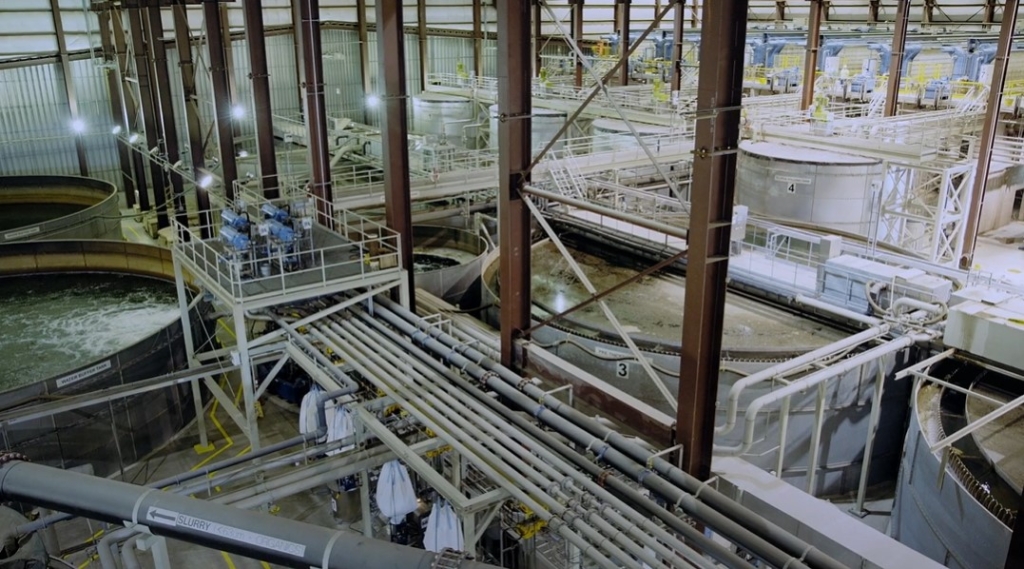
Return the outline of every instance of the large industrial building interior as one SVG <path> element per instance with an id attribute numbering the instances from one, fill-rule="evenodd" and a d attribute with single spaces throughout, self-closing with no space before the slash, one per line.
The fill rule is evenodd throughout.
<path id="1" fill-rule="evenodd" d="M 2 0 L 0 15 L 0 568 L 487 569 L 695 568 L 857 569 L 1020 569 L 1024 556 L 1024 288 L 1024 37 L 1018 35 L 1017 0 Z"/>

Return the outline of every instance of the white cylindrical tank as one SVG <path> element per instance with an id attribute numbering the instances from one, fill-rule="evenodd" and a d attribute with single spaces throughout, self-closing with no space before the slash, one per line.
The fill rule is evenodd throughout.
<path id="1" fill-rule="evenodd" d="M 592 148 L 593 153 L 633 149 L 639 146 L 636 139 L 625 122 L 612 119 L 599 119 L 593 121 L 592 126 L 593 143 Z M 633 122 L 632 125 L 642 137 L 668 134 L 672 131 L 669 126 L 655 125 Z"/>
<path id="2" fill-rule="evenodd" d="M 544 148 L 555 136 L 567 120 L 567 116 L 565 112 L 535 107 L 532 111 L 531 122 L 531 145 L 534 153 Z M 498 131 L 499 125 L 497 105 L 491 105 L 489 109 L 490 123 L 490 132 L 489 145 L 491 149 L 496 149 L 498 145 Z M 564 136 L 552 147 L 552 151 L 559 151 L 565 148 Z"/>
<path id="3" fill-rule="evenodd" d="M 418 134 L 433 135 L 445 138 L 449 144 L 460 147 L 467 147 L 467 142 L 464 135 L 470 130 L 475 135 L 475 129 L 471 127 L 477 122 L 476 103 L 470 99 L 441 93 L 424 92 L 413 97 L 413 131 Z"/>
<path id="4" fill-rule="evenodd" d="M 813 149 L 794 147 L 775 143 L 742 141 L 740 147 L 737 170 L 736 191 L 738 204 L 749 206 L 750 212 L 776 218 L 805 222 L 867 236 L 870 230 L 875 199 L 873 195 L 879 191 L 884 177 L 884 165 L 880 160 Z"/>

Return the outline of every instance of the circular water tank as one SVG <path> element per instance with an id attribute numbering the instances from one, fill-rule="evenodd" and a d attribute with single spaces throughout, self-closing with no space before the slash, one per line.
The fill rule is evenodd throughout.
<path id="1" fill-rule="evenodd" d="M 170 250 L 159 247 L 115 241 L 81 240 L 12 243 L 0 246 L 0 356 L 7 363 L 0 373 L 0 408 L 9 409 L 35 401 L 50 400 L 97 391 L 159 376 L 188 367 L 184 336 L 178 309 Z M 196 416 L 189 384 L 158 389 L 88 408 L 88 412 L 61 413 L 7 425 L 4 442 L 7 449 L 24 453 L 36 462 L 58 466 L 91 463 L 97 475 L 104 476 L 131 464 L 166 443 Z M 210 308 L 202 301 L 192 309 L 190 334 L 196 346 L 205 345 L 209 334 L 201 315 Z M 115 436 L 111 436 L 111 420 L 116 422 Z"/>
<path id="2" fill-rule="evenodd" d="M 750 212 L 774 218 L 799 221 L 867 236 L 871 225 L 874 192 L 881 187 L 885 171 L 882 160 L 766 142 L 742 141 L 740 147 L 737 170 L 736 191 L 738 204 L 749 206 Z"/>
<path id="3" fill-rule="evenodd" d="M 73 176 L 46 176 L 0 176 L 0 243 L 46 239 L 122 239 L 121 230 L 118 192 L 115 186 L 102 180 Z"/>
<path id="4" fill-rule="evenodd" d="M 592 131 L 593 139 L 592 152 L 596 153 L 620 150 L 627 150 L 639 148 L 639 144 L 628 126 L 624 121 L 609 119 L 599 119 L 592 122 Z M 671 130 L 670 126 L 654 125 L 632 122 L 632 125 L 639 135 L 644 137 L 669 134 Z"/>
<path id="5" fill-rule="evenodd" d="M 567 120 L 567 116 L 565 112 L 547 109 L 534 108 L 531 117 L 531 141 L 532 151 L 536 153 L 543 149 L 557 134 Z M 497 105 L 491 105 L 489 109 L 490 121 L 490 132 L 489 145 L 491 149 L 498 149 L 498 133 L 499 125 Z M 562 151 L 565 147 L 564 136 L 555 143 L 551 151 Z"/>
<path id="6" fill-rule="evenodd" d="M 449 144 L 466 148 L 467 143 L 465 139 L 466 127 L 476 123 L 476 104 L 472 99 L 439 93 L 426 92 L 413 96 L 413 131 L 418 134 L 431 135 L 445 138 Z"/>

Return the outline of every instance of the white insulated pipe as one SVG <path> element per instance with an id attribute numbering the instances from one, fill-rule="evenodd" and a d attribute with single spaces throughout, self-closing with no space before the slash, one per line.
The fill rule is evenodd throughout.
<path id="1" fill-rule="evenodd" d="M 748 407 L 745 416 L 744 440 L 738 445 L 726 447 L 715 446 L 715 454 L 721 456 L 738 456 L 748 451 L 753 443 L 756 429 L 757 417 L 762 408 L 830 380 L 856 368 L 913 345 L 922 338 L 912 335 L 906 335 L 895 339 L 801 378 L 779 389 L 755 399 Z"/>

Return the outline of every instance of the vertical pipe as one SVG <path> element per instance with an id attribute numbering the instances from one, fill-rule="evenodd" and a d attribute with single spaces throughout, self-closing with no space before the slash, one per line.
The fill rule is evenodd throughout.
<path id="1" fill-rule="evenodd" d="M 196 366 L 195 349 L 192 334 L 191 316 L 189 310 L 189 301 L 186 290 L 183 270 L 178 259 L 173 256 L 172 261 L 175 280 L 179 312 L 182 329 L 182 336 L 185 342 L 187 361 L 189 367 Z M 200 440 L 197 450 L 202 449 L 213 450 L 209 444 L 204 412 L 204 407 L 199 386 L 199 378 L 191 382 L 191 388 L 196 415 L 196 422 Z"/>
<path id="2" fill-rule="evenodd" d="M 324 90 L 324 82 L 319 3 L 315 0 L 298 0 L 301 22 L 302 58 L 305 69 L 305 84 L 306 109 L 305 118 L 310 156 L 312 192 L 317 199 L 317 211 L 320 224 L 328 225 L 333 215 L 330 164 Z"/>
<path id="3" fill-rule="evenodd" d="M 230 36 L 223 33 L 223 25 L 219 3 L 202 3 L 206 24 L 211 77 L 214 99 L 214 115 L 224 192 L 227 200 L 234 202 L 234 183 L 237 178 L 236 156 L 232 118 L 232 109 L 235 98 L 232 93 L 225 42 L 230 42 Z"/>
<path id="4" fill-rule="evenodd" d="M 673 46 L 671 64 L 670 87 L 672 93 L 679 93 L 681 86 L 681 76 L 683 53 L 683 36 L 686 6 L 684 0 L 675 0 L 674 18 L 673 25 Z"/>
<path id="5" fill-rule="evenodd" d="M 123 17 L 121 10 L 112 10 L 111 15 L 111 24 L 113 35 L 113 45 L 117 58 L 119 85 L 119 91 L 123 104 L 124 122 L 127 126 L 124 135 L 129 137 L 137 133 L 139 126 L 135 123 L 139 118 L 139 110 L 134 99 L 130 94 L 126 94 L 126 87 L 137 90 L 138 85 L 133 87 L 128 80 L 130 62 L 128 54 Z M 136 191 L 134 197 L 141 213 L 149 211 L 151 202 L 146 178 L 145 163 L 142 154 L 135 149 L 126 145 L 125 147 L 131 158 L 134 181 Z"/>
<path id="6" fill-rule="evenodd" d="M 153 89 L 150 78 L 149 54 L 141 8 L 128 10 L 130 33 L 134 52 L 136 77 L 140 96 L 146 141 L 145 152 L 159 147 L 159 138 Z M 150 177 L 153 189 L 153 205 L 157 215 L 157 228 L 169 227 L 169 221 L 166 206 L 166 190 L 167 180 L 165 172 L 157 162 L 149 160 Z"/>
<path id="7" fill-rule="evenodd" d="M 814 425 L 812 435 L 809 452 L 810 452 L 810 460 L 807 475 L 807 485 L 806 492 L 811 495 L 815 494 L 817 474 L 820 460 L 821 448 L 821 441 L 824 422 L 825 401 L 827 382 L 818 383 L 817 390 Z"/>
<path id="8" fill-rule="evenodd" d="M 266 52 L 265 33 L 262 10 L 262 0 L 243 0 L 242 5 L 252 85 L 253 107 L 253 121 L 255 129 L 258 155 L 260 181 L 264 196 L 268 199 L 276 199 L 280 196 L 273 131 L 273 116 L 270 96 L 269 77 Z"/>
<path id="9" fill-rule="evenodd" d="M 530 265 L 531 223 L 529 210 L 524 202 L 523 188 L 529 181 L 528 170 L 531 156 L 531 84 L 529 43 L 521 40 L 530 33 L 530 12 L 528 3 L 515 0 L 497 0 L 498 46 L 499 184 L 499 209 L 500 348 L 502 364 L 510 368 L 515 362 L 514 342 L 530 324 Z"/>
<path id="10" fill-rule="evenodd" d="M 577 46 L 581 45 L 583 34 L 583 16 L 584 0 L 569 0 L 572 7 L 571 16 L 572 38 Z M 584 67 L 583 62 L 578 55 L 576 58 L 574 79 L 574 84 L 577 88 L 581 88 L 583 84 Z"/>
<path id="11" fill-rule="evenodd" d="M 366 0 L 356 0 L 357 20 L 357 29 L 360 59 L 360 73 L 363 89 L 363 97 L 364 123 L 370 124 L 371 113 L 366 104 L 366 100 L 372 91 L 372 87 L 370 79 L 369 44 L 366 14 Z"/>
<path id="12" fill-rule="evenodd" d="M 253 452 L 257 451 L 261 448 L 255 404 L 255 385 L 252 370 L 252 361 L 249 355 L 246 318 L 244 305 L 236 304 L 233 310 L 233 319 L 237 353 L 239 360 L 240 388 L 243 393 L 244 414 L 246 425 L 246 433 Z"/>
<path id="13" fill-rule="evenodd" d="M 75 135 L 75 146 L 80 175 L 85 176 L 89 175 L 88 163 L 85 150 L 84 142 L 82 138 L 83 130 L 88 127 L 82 121 L 70 64 L 68 56 L 66 39 L 58 0 L 50 0 L 51 15 L 58 47 L 58 64 L 56 68 L 66 96 L 71 123 L 68 127 Z"/>
<path id="14" fill-rule="evenodd" d="M 807 34 L 807 39 L 802 86 L 802 93 L 800 105 L 800 110 L 807 110 L 813 102 L 816 75 L 821 36 L 820 32 L 823 13 L 825 9 L 824 0 L 812 0 L 809 7 L 810 11 L 809 26 Z"/>
<path id="15" fill-rule="evenodd" d="M 187 141 L 192 167 L 192 175 L 197 182 L 195 189 L 202 239 L 208 239 L 211 235 L 210 202 L 208 188 L 199 181 L 209 174 L 205 172 L 205 160 L 203 138 L 199 114 L 199 101 L 196 84 L 187 9 L 185 5 L 171 7 L 172 12 L 175 37 L 175 44 L 178 55 L 182 86 L 183 104 L 186 120 Z"/>
<path id="16" fill-rule="evenodd" d="M 625 86 L 629 85 L 630 72 L 629 65 L 630 27 L 630 20 L 631 0 L 619 0 L 617 4 L 620 12 L 619 17 L 619 22 L 620 36 L 619 47 L 621 63 L 620 74 L 620 85 Z"/>
<path id="17" fill-rule="evenodd" d="M 147 11 L 149 24 L 150 58 L 153 70 L 154 100 L 160 110 L 157 114 L 160 136 L 163 142 L 165 156 L 168 163 L 174 164 L 180 160 L 179 144 L 170 85 L 170 77 L 167 65 L 167 52 L 166 45 L 163 41 L 163 25 L 160 7 L 149 7 Z M 174 208 L 176 221 L 186 227 L 188 226 L 188 217 L 184 186 L 182 175 L 172 168 L 169 174 L 171 183 L 172 201 L 168 205 Z"/>
<path id="18" fill-rule="evenodd" d="M 688 268 L 687 266 L 677 422 L 677 438 L 684 446 L 684 471 L 699 479 L 706 480 L 710 475 L 726 287 L 736 170 L 736 151 L 738 143 L 748 0 L 720 0 L 703 4 L 700 61 L 718 63 L 700 66 L 697 103 L 697 119 L 693 175 Z"/>
<path id="19" fill-rule="evenodd" d="M 1018 14 L 1019 0 L 1006 0 L 1004 7 L 996 56 L 993 62 L 992 80 L 981 138 L 976 171 L 966 215 L 963 252 L 960 259 L 960 268 L 967 269 L 972 268 L 979 225 L 987 182 L 991 166 L 992 151 L 998 128 L 998 124 L 1002 106 L 1002 100 L 1011 47 Z"/>
<path id="20" fill-rule="evenodd" d="M 864 504 L 866 496 L 871 459 L 880 416 L 885 380 L 885 369 L 881 360 L 879 360 L 874 394 L 870 416 L 866 441 L 862 457 L 862 465 L 855 506 L 851 511 L 857 515 L 865 516 Z"/>
<path id="21" fill-rule="evenodd" d="M 543 66 L 542 54 L 543 48 L 543 12 L 541 0 L 533 0 L 533 32 L 534 54 L 534 68 L 533 72 L 534 76 L 539 76 Z"/>
<path id="22" fill-rule="evenodd" d="M 788 427 L 791 403 L 791 397 L 787 396 L 783 401 L 781 407 L 779 421 L 780 428 L 778 455 L 776 471 L 777 478 L 782 478 L 785 465 L 785 457 L 788 435 Z"/>
<path id="23" fill-rule="evenodd" d="M 427 27 L 426 20 L 426 0 L 417 0 L 417 38 L 419 54 L 418 61 L 420 80 L 420 91 L 426 90 L 427 79 L 428 63 Z"/>
<path id="24" fill-rule="evenodd" d="M 896 17 L 894 34 L 891 52 L 891 58 L 884 111 L 884 116 L 888 117 L 895 116 L 898 104 L 899 89 L 901 80 L 903 59 L 906 43 L 906 38 L 910 14 L 911 0 L 899 0 Z"/>
<path id="25" fill-rule="evenodd" d="M 364 470 L 359 473 L 360 493 L 360 500 L 362 524 L 362 532 L 364 536 L 371 539 L 374 537 L 373 526 L 373 518 L 371 510 L 370 493 L 370 484 L 368 471 Z"/>
<path id="26" fill-rule="evenodd" d="M 112 122 L 124 137 L 128 136 L 130 125 L 121 88 L 119 57 L 112 38 L 111 27 L 111 8 L 98 10 L 97 15 L 102 54 L 104 62 L 108 67 L 106 74 L 108 91 L 110 101 Z M 125 142 L 118 138 L 115 143 L 117 147 L 122 186 L 125 195 L 126 207 L 133 208 L 136 202 L 135 193 L 135 185 L 133 180 L 131 155 Z M 117 72 L 111 72 L 109 67 L 116 67 Z"/>
<path id="27" fill-rule="evenodd" d="M 386 219 L 388 227 L 399 234 L 399 251 L 401 266 L 407 273 L 407 287 L 410 293 L 414 291 L 412 252 L 412 233 L 408 146 L 406 67 L 402 5 L 397 2 L 376 2 L 376 20 L 378 40 L 379 77 L 383 80 L 384 89 L 383 98 L 382 133 Z M 409 294 L 410 310 L 414 310 L 415 295 Z"/>
<path id="28" fill-rule="evenodd" d="M 483 76 L 483 65 L 482 42 L 484 36 L 482 26 L 482 0 L 472 0 L 473 36 L 473 68 L 475 76 L 479 78 Z"/>

